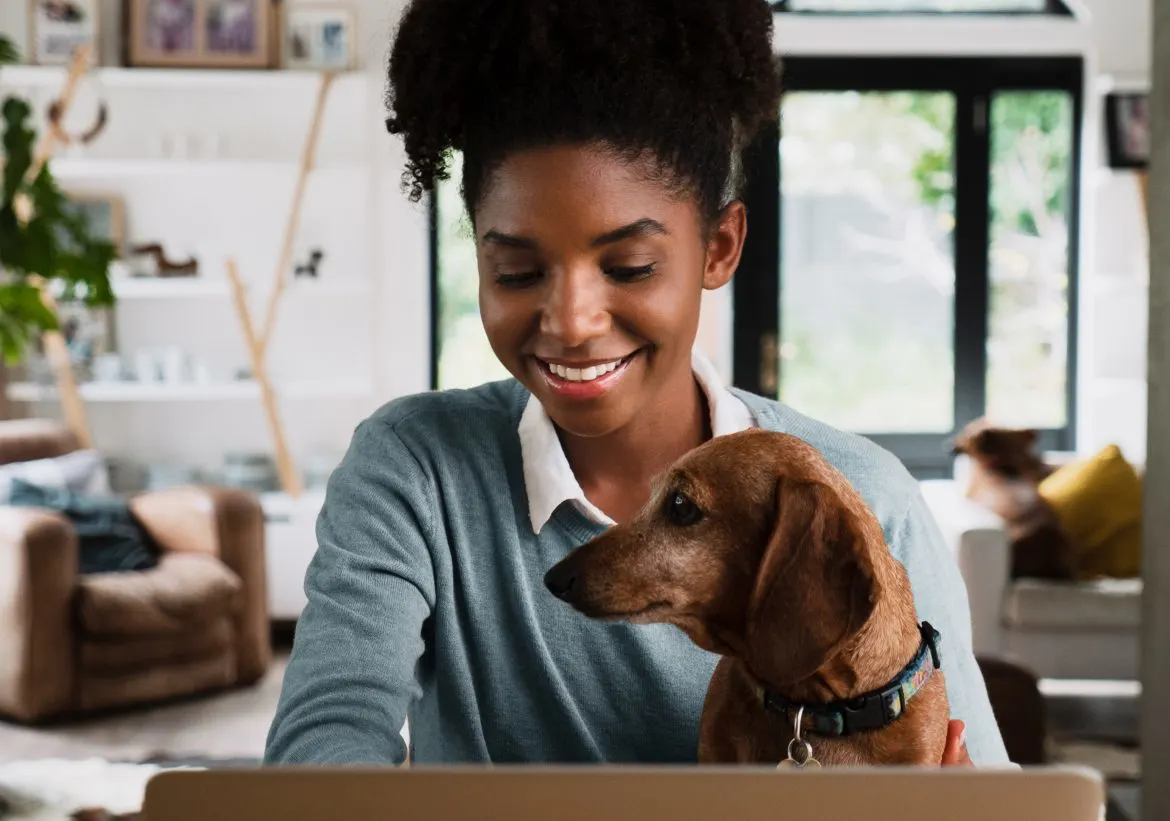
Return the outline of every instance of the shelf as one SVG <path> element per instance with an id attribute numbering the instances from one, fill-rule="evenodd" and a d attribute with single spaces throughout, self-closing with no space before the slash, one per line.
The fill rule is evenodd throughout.
<path id="1" fill-rule="evenodd" d="M 216 90 L 229 89 L 271 91 L 277 88 L 313 87 L 321 81 L 321 72 L 277 69 L 266 70 L 98 67 L 85 75 L 109 89 L 203 89 Z M 59 88 L 63 86 L 67 73 L 65 67 L 51 66 L 13 65 L 0 69 L 0 86 Z M 338 75 L 338 81 L 367 76 L 361 71 L 349 71 Z"/>
<path id="2" fill-rule="evenodd" d="M 221 382 L 181 384 L 121 382 L 91 382 L 78 385 L 83 400 L 94 402 L 173 402 L 260 399 L 259 383 L 241 380 L 234 382 Z M 278 398 L 313 398 L 336 399 L 362 398 L 372 395 L 372 386 L 359 382 L 304 382 L 275 386 Z M 12 383 L 7 390 L 7 397 L 14 402 L 33 402 L 56 401 L 58 394 L 55 386 L 32 383 Z"/>
<path id="3" fill-rule="evenodd" d="M 231 295 L 228 280 L 216 277 L 171 277 L 167 278 L 122 276 L 111 278 L 111 285 L 118 300 L 177 299 L 206 298 L 226 298 Z M 294 279 L 287 284 L 283 295 L 291 299 L 306 297 L 320 298 L 365 297 L 371 293 L 371 289 L 366 281 L 324 281 L 316 282 Z"/>
<path id="4" fill-rule="evenodd" d="M 237 176 L 267 174 L 280 174 L 292 177 L 298 170 L 298 163 L 291 160 L 287 161 L 240 159 L 109 159 L 60 156 L 51 160 L 49 167 L 54 177 L 62 180 L 124 178 L 128 177 L 190 175 L 202 177 L 211 174 Z M 350 160 L 341 162 L 314 165 L 311 173 L 368 172 L 368 162 Z"/>
<path id="5" fill-rule="evenodd" d="M 227 297 L 230 292 L 226 280 L 197 277 L 164 278 L 148 277 L 110 277 L 110 283 L 118 300 L 137 299 L 210 297 Z"/>

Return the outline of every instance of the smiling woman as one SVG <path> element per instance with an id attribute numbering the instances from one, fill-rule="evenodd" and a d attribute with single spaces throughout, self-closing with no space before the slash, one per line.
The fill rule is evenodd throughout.
<path id="1" fill-rule="evenodd" d="M 716 657 L 663 625 L 599 625 L 570 610 L 545 587 L 545 573 L 572 550 L 631 517 L 650 500 L 654 481 L 683 455 L 710 439 L 756 426 L 789 432 L 821 451 L 867 501 L 913 584 L 917 609 L 948 641 L 947 693 L 957 725 L 965 720 L 976 760 L 999 762 L 1005 755 L 970 648 L 969 621 L 961 580 L 908 473 L 886 452 L 757 396 L 730 390 L 694 347 L 703 292 L 726 286 L 738 266 L 747 229 L 741 151 L 779 111 L 779 70 L 771 46 L 772 11 L 764 0 L 412 0 L 401 19 L 390 60 L 387 128 L 405 144 L 407 193 L 415 200 L 436 190 L 457 154 L 459 188 L 474 251 L 479 320 L 490 349 L 512 378 L 462 390 L 436 391 L 392 401 L 359 426 L 345 460 L 333 473 L 318 527 L 319 547 L 306 579 L 307 599 L 266 754 L 270 762 L 402 762 L 407 752 L 398 733 L 409 714 L 412 762 L 600 761 L 696 762 L 699 718 Z"/>

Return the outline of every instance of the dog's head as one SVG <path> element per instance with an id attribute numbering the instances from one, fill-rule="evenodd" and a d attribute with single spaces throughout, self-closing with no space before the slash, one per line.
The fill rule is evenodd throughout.
<path id="1" fill-rule="evenodd" d="M 988 420 L 981 418 L 970 423 L 955 437 L 952 449 L 954 453 L 967 455 L 978 468 L 1006 479 L 1019 479 L 1041 462 L 1033 450 L 1039 434 L 1033 429 L 1016 429 L 993 427 Z"/>
<path id="2" fill-rule="evenodd" d="M 652 497 L 636 517 L 574 551 L 545 574 L 545 583 L 553 593 L 589 617 L 675 624 L 707 651 L 743 657 L 756 674 L 777 686 L 809 677 L 864 625 L 879 594 L 876 563 L 888 555 L 880 525 L 851 485 L 808 444 L 789 435 L 754 430 L 714 439 L 683 457 L 655 482 Z"/>

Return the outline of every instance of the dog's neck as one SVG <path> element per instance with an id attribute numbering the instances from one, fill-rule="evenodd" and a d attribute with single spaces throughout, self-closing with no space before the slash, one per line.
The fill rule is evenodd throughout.
<path id="1" fill-rule="evenodd" d="M 851 699 L 886 686 L 902 671 L 918 652 L 922 639 L 914 614 L 913 601 L 899 602 L 897 597 L 882 598 L 875 606 L 869 618 L 855 636 L 845 642 L 840 651 L 824 661 L 812 675 L 798 681 L 781 685 L 775 682 L 759 681 L 766 688 L 779 693 L 795 703 L 822 704 Z"/>

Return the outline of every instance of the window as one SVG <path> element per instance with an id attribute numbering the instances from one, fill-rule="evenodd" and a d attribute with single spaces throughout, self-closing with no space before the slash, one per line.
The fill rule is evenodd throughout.
<path id="1" fill-rule="evenodd" d="M 777 11 L 840 14 L 913 14 L 917 13 L 1036 14 L 1048 14 L 1071 15 L 1069 8 L 1058 0 L 781 0 L 773 5 Z"/>
<path id="2" fill-rule="evenodd" d="M 787 60 L 779 130 L 766 135 L 750 152 L 748 203 L 751 231 L 735 284 L 735 384 L 775 397 L 828 424 L 868 436 L 896 452 L 917 475 L 944 475 L 949 468 L 948 438 L 965 423 L 986 413 L 1005 424 L 1039 428 L 1044 448 L 1070 448 L 1073 430 L 1076 212 L 1082 71 L 1080 59 L 907 59 L 794 58 Z"/>
<path id="3" fill-rule="evenodd" d="M 457 154 L 452 157 L 450 178 L 438 184 L 435 195 L 431 198 L 432 330 L 432 387 L 440 389 L 473 387 L 487 381 L 505 378 L 509 375 L 490 347 L 480 320 L 478 300 L 478 273 L 475 243 L 459 190 L 461 175 L 461 158 Z"/>

